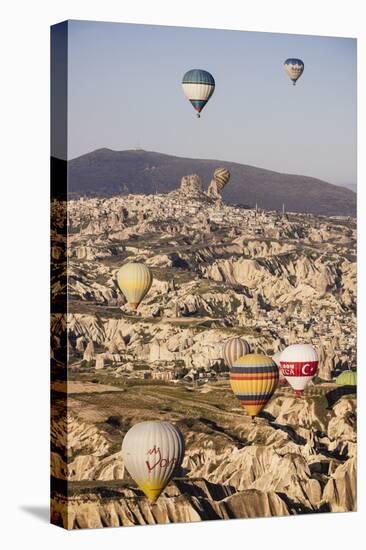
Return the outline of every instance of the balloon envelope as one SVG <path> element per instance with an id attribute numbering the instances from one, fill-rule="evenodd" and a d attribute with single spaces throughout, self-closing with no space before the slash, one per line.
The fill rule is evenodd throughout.
<path id="1" fill-rule="evenodd" d="M 151 287 L 153 278 L 151 272 L 148 267 L 141 263 L 131 262 L 122 266 L 117 273 L 117 282 L 120 289 L 121 290 L 130 306 L 136 309 Z"/>
<path id="2" fill-rule="evenodd" d="M 212 75 L 207 71 L 200 69 L 193 69 L 186 72 L 182 80 L 182 85 L 184 93 L 196 111 L 198 116 L 214 92 L 215 86 L 215 81 Z"/>
<path id="3" fill-rule="evenodd" d="M 353 386 L 357 386 L 357 373 L 354 371 L 349 370 L 342 372 L 336 379 L 336 384 L 341 386 L 348 385 Z"/>
<path id="4" fill-rule="evenodd" d="M 233 337 L 226 341 L 223 347 L 223 355 L 225 363 L 228 367 L 232 367 L 235 361 L 242 356 L 250 353 L 250 347 L 247 341 L 239 337 Z"/>
<path id="5" fill-rule="evenodd" d="M 284 63 L 284 68 L 289 77 L 292 81 L 294 85 L 295 85 L 297 81 L 300 77 L 302 74 L 304 70 L 304 64 L 302 60 L 301 59 L 293 58 L 288 58 Z"/>
<path id="6" fill-rule="evenodd" d="M 125 435 L 122 445 L 122 456 L 126 467 L 131 476 L 150 501 L 155 502 L 169 482 L 175 470 L 181 465 L 184 455 L 184 443 L 182 435 L 172 424 L 162 421 L 146 421 L 134 425 Z"/>
<path id="7" fill-rule="evenodd" d="M 214 179 L 216 183 L 219 190 L 221 191 L 226 185 L 229 182 L 230 178 L 230 172 L 228 169 L 224 168 L 217 168 L 214 172 Z"/>
<path id="8" fill-rule="evenodd" d="M 230 382 L 232 390 L 250 416 L 254 417 L 263 409 L 273 394 L 277 386 L 279 374 L 277 366 L 271 358 L 265 355 L 259 354 L 247 354 L 235 361 L 233 366 L 230 370 Z"/>
<path id="9" fill-rule="evenodd" d="M 319 360 L 316 350 L 309 344 L 295 344 L 289 346 L 283 350 L 280 360 L 281 368 L 284 376 L 294 390 L 296 394 L 301 395 L 307 384 L 317 373 Z"/>

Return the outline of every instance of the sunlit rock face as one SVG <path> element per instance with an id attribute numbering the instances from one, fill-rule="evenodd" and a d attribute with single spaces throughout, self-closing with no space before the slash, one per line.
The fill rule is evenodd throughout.
<path id="1" fill-rule="evenodd" d="M 207 192 L 208 197 L 209 197 L 215 200 L 217 204 L 221 206 L 223 203 L 221 192 L 222 190 L 218 185 L 216 181 L 213 178 L 210 183 L 208 187 Z"/>
<path id="2" fill-rule="evenodd" d="M 344 464 L 338 466 L 334 473 L 325 486 L 323 494 L 323 501 L 329 505 L 331 511 L 336 512 L 341 512 L 351 510 L 356 510 L 357 503 L 356 498 L 357 483 L 356 476 L 356 463 L 354 458 L 347 460 Z"/>
<path id="3" fill-rule="evenodd" d="M 181 181 L 180 188 L 179 190 L 189 198 L 200 197 L 203 195 L 203 189 L 201 180 L 199 176 L 195 174 L 192 175 L 184 176 Z"/>

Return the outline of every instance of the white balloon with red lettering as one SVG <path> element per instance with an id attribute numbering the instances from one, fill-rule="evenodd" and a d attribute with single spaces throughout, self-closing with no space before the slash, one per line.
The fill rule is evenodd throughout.
<path id="1" fill-rule="evenodd" d="M 272 360 L 274 361 L 278 368 L 279 372 L 279 384 L 281 385 L 285 385 L 287 381 L 282 372 L 281 363 L 280 365 L 280 360 L 282 353 L 282 351 L 278 351 L 272 356 Z"/>
<path id="2" fill-rule="evenodd" d="M 281 353 L 280 362 L 282 373 L 297 395 L 302 395 L 305 388 L 308 383 L 317 373 L 319 360 L 317 352 L 313 346 L 309 344 L 295 344 L 289 346 Z"/>
<path id="3" fill-rule="evenodd" d="M 122 445 L 122 453 L 124 464 L 133 479 L 151 502 L 155 502 L 169 482 L 173 474 L 181 464 L 184 456 L 184 441 L 181 432 L 167 421 L 146 421 L 134 425 L 125 435 Z"/>

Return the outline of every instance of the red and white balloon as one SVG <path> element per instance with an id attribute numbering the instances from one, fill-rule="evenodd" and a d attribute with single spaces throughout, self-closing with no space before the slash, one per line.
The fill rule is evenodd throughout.
<path id="1" fill-rule="evenodd" d="M 305 388 L 308 383 L 317 373 L 319 360 L 317 352 L 313 346 L 309 344 L 295 344 L 289 346 L 281 353 L 280 362 L 282 373 L 297 395 L 302 395 Z"/>

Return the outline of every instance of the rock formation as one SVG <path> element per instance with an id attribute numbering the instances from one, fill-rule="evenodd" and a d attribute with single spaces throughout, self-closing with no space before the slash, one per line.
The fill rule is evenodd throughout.
<path id="1" fill-rule="evenodd" d="M 53 513 L 57 522 L 69 527 L 163 523 L 237 517 L 285 515 L 312 512 L 353 510 L 356 506 L 356 402 L 354 388 L 342 390 L 335 384 L 335 376 L 345 368 L 356 368 L 356 224 L 354 218 L 336 219 L 289 212 L 285 217 L 276 212 L 223 204 L 212 181 L 206 194 L 198 175 L 183 176 L 179 189 L 163 195 L 123 195 L 107 198 L 95 197 L 69 201 L 67 250 L 64 255 L 64 203 L 53 202 L 53 263 L 57 272 L 52 281 L 52 296 L 57 301 L 68 292 L 68 312 L 51 315 L 53 378 L 60 382 L 55 393 L 56 410 L 52 426 Z M 227 368 L 222 359 L 222 339 L 231 336 L 243 336 L 254 351 L 271 354 L 294 342 L 310 342 L 318 349 L 320 360 L 318 377 L 308 386 L 302 399 L 295 396 L 288 385 L 280 388 L 253 424 L 235 399 L 229 387 Z M 148 419 L 166 419 L 177 424 L 184 434 L 186 449 L 182 475 L 173 480 L 155 506 L 150 505 L 128 475 L 121 457 L 121 440 L 131 424 Z M 132 259 L 146 263 L 155 275 L 152 287 L 135 314 L 130 313 L 116 283 L 116 273 L 122 263 Z M 61 481 L 69 480 L 71 504 L 66 515 Z M 66 417 L 60 393 L 68 370 L 68 413 Z M 63 361 L 67 343 L 68 366 Z M 68 277 L 65 272 L 65 255 L 68 259 Z"/>

